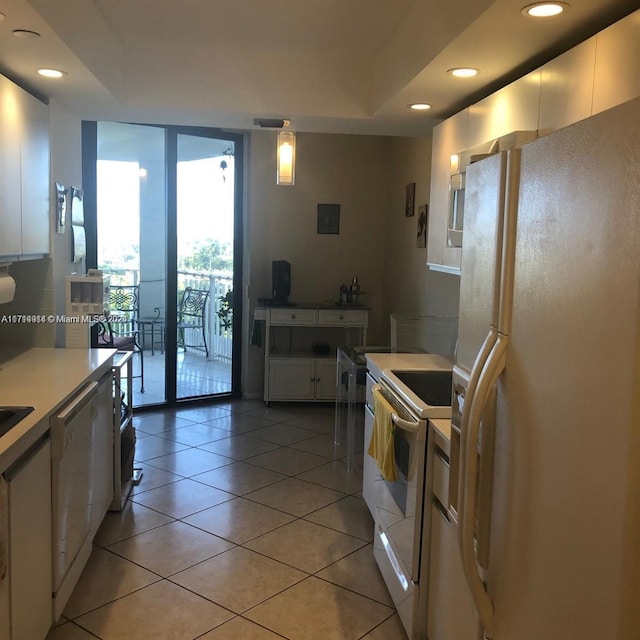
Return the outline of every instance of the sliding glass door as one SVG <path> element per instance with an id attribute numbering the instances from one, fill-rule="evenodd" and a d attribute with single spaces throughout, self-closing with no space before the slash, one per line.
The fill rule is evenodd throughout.
<path id="1" fill-rule="evenodd" d="M 177 283 L 178 293 L 176 326 L 177 332 L 177 398 L 185 398 L 205 394 L 230 392 L 232 385 L 234 258 L 235 142 L 220 139 L 177 133 L 177 146 L 176 186 L 177 194 Z"/>
<path id="2" fill-rule="evenodd" d="M 157 405 L 240 393 L 239 312 L 241 284 L 241 137 L 204 129 L 189 129 L 101 122 L 83 124 L 84 161 L 83 172 L 96 171 L 85 179 L 85 206 L 89 216 L 95 203 L 95 252 L 88 245 L 88 265 L 102 269 L 110 281 L 111 313 L 117 316 L 119 300 L 134 301 L 135 325 L 124 329 L 133 333 L 137 347 L 134 359 L 134 406 Z M 95 155 L 94 163 L 86 156 Z"/>

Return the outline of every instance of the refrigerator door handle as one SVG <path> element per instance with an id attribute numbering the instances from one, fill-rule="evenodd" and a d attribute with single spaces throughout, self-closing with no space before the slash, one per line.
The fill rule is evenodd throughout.
<path id="1" fill-rule="evenodd" d="M 475 518 L 478 500 L 477 474 L 478 470 L 478 443 L 481 421 L 485 406 L 496 383 L 505 366 L 508 337 L 500 334 L 486 361 L 485 367 L 481 371 L 468 413 L 467 429 L 464 438 L 464 451 L 462 452 L 464 475 L 461 474 L 461 485 L 460 490 L 464 497 L 461 510 L 461 520 L 458 532 L 464 570 L 468 584 L 484 629 L 485 638 L 493 638 L 493 605 L 479 571 L 475 545 Z"/>
<path id="2" fill-rule="evenodd" d="M 450 516 L 461 530 L 463 516 L 463 510 L 465 498 L 464 493 L 464 480 L 466 473 L 465 465 L 466 451 L 466 435 L 468 431 L 469 416 L 475 399 L 478 382 L 487 360 L 497 341 L 498 335 L 497 329 L 492 325 L 479 351 L 471 370 L 464 396 L 464 406 L 459 427 L 460 437 L 459 467 L 458 476 L 458 494 L 455 512 L 450 512 Z M 462 543 L 459 548 L 462 554 Z"/>

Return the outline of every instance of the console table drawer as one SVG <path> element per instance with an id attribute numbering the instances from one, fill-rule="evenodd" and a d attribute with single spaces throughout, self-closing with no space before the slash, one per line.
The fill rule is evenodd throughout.
<path id="1" fill-rule="evenodd" d="M 351 326 L 363 326 L 365 323 L 365 311 L 352 309 L 348 310 L 338 309 L 325 309 L 323 310 L 319 310 L 319 324 L 328 325 Z"/>
<path id="2" fill-rule="evenodd" d="M 289 309 L 272 309 L 270 312 L 270 323 L 273 325 L 312 325 L 317 324 L 317 310 L 313 309 L 300 309 L 293 308 Z"/>

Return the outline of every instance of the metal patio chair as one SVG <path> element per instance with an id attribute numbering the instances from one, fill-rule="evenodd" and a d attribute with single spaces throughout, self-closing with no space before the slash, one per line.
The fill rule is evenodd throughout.
<path id="1" fill-rule="evenodd" d="M 121 351 L 132 351 L 140 356 L 140 374 L 132 377 L 141 378 L 141 385 L 140 392 L 144 394 L 144 353 L 139 341 L 139 331 L 137 325 L 139 302 L 139 290 L 138 285 L 126 286 L 110 286 L 109 291 L 109 309 L 105 311 L 105 321 L 98 323 L 97 346 L 103 348 L 114 348 Z"/>
<path id="2" fill-rule="evenodd" d="M 209 352 L 206 336 L 206 309 L 210 291 L 204 290 L 194 289 L 190 287 L 186 287 L 182 294 L 178 308 L 177 323 L 177 338 L 178 346 L 186 350 L 188 348 L 204 351 L 208 358 Z M 194 329 L 197 333 L 202 335 L 202 343 L 194 343 L 187 342 L 189 335 L 193 336 Z"/>

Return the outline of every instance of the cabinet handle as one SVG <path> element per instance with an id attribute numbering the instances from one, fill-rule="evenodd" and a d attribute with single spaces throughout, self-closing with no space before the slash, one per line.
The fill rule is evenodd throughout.
<path id="1" fill-rule="evenodd" d="M 340 314 L 339 317 L 340 320 L 343 320 L 344 319 L 344 315 L 342 314 Z"/>
<path id="2" fill-rule="evenodd" d="M 296 317 L 295 313 L 294 315 L 293 313 L 291 316 L 291 319 L 295 319 Z"/>

